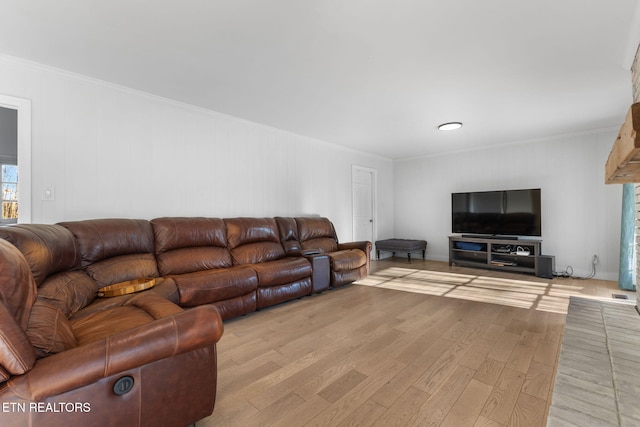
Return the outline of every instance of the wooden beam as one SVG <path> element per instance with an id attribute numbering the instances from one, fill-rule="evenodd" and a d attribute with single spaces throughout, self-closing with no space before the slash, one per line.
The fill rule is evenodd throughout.
<path id="1" fill-rule="evenodd" d="M 605 168 L 605 184 L 611 184 L 635 183 L 640 181 L 640 103 L 634 103 L 630 108 L 607 160 Z"/>

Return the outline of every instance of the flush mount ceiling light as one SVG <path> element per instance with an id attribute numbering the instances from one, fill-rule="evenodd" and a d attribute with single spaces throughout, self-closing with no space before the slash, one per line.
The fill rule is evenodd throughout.
<path id="1" fill-rule="evenodd" d="M 447 131 L 460 129 L 462 127 L 462 123 L 460 122 L 447 122 L 449 123 L 444 123 L 438 126 L 438 130 L 443 131 Z"/>

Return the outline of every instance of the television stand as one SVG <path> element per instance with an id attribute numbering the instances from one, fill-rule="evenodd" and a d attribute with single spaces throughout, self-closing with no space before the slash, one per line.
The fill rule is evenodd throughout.
<path id="1" fill-rule="evenodd" d="M 489 269 L 532 274 L 537 272 L 536 264 L 541 253 L 541 246 L 542 240 L 526 239 L 495 238 L 491 236 L 481 237 L 476 236 L 472 237 L 463 236 L 449 236 L 449 265 L 456 265 L 468 267 Z"/>

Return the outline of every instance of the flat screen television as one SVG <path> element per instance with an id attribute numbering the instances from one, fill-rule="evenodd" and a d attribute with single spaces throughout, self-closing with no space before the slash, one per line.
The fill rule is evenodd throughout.
<path id="1" fill-rule="evenodd" d="M 487 191 L 475 192 L 452 193 L 452 232 L 496 236 L 541 236 L 541 189 L 523 189 L 519 190 Z"/>

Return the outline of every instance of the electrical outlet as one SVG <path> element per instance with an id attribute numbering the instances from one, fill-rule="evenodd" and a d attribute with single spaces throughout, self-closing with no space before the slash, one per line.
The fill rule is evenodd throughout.
<path id="1" fill-rule="evenodd" d="M 45 201 L 51 201 L 55 200 L 55 187 L 44 187 L 42 195 L 42 200 Z"/>
<path id="2" fill-rule="evenodd" d="M 592 262 L 595 266 L 596 265 L 599 263 L 599 259 L 598 255 L 593 255 Z"/>

